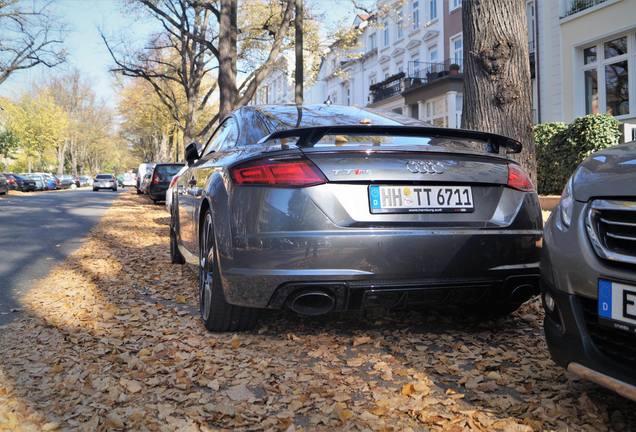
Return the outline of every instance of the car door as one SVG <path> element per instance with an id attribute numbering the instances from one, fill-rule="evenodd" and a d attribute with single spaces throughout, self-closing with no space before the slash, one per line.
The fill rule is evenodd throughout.
<path id="1" fill-rule="evenodd" d="M 198 210 L 202 199 L 203 193 L 211 167 L 216 159 L 216 153 L 221 147 L 229 135 L 235 135 L 237 130 L 236 121 L 233 117 L 229 117 L 219 126 L 203 149 L 201 157 L 197 161 L 190 165 L 179 179 L 177 185 L 177 192 L 179 224 L 179 233 L 181 244 L 192 254 L 197 255 L 198 239 Z"/>

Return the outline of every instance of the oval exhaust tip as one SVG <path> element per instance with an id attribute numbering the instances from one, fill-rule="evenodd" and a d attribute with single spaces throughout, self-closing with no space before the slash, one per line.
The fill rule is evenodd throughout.
<path id="1" fill-rule="evenodd" d="M 311 292 L 305 292 L 298 295 L 293 298 L 289 306 L 291 310 L 299 314 L 309 316 L 316 316 L 325 314 L 331 312 L 335 306 L 335 298 L 329 293 L 321 291 L 313 291 Z"/>

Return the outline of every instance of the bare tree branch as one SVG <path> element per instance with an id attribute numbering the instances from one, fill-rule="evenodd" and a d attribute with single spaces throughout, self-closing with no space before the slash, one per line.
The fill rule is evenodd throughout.
<path id="1" fill-rule="evenodd" d="M 35 67 L 41 65 L 51 68 L 63 63 L 66 58 L 66 53 L 62 46 L 63 40 L 64 27 L 55 21 L 49 10 L 50 3 L 46 3 L 38 9 L 28 7 L 28 2 L 22 3 L 16 0 L 0 1 L 0 84 L 7 80 L 12 74 L 18 71 Z"/>

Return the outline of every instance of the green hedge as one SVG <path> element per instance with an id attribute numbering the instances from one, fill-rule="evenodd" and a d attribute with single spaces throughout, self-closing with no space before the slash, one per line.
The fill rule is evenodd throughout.
<path id="1" fill-rule="evenodd" d="M 588 156 L 595 151 L 618 144 L 621 135 L 619 123 L 616 119 L 608 115 L 588 115 L 578 118 L 569 125 L 560 122 L 537 124 L 534 129 L 534 136 L 537 160 L 538 190 L 539 194 L 560 194 L 567 180 L 579 164 Z"/>

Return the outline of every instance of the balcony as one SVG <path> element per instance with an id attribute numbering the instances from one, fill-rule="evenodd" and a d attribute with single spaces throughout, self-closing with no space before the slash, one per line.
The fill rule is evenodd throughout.
<path id="1" fill-rule="evenodd" d="M 371 95 L 371 103 L 376 103 L 382 100 L 387 99 L 393 96 L 401 94 L 404 89 L 403 86 L 403 81 L 405 74 L 402 72 L 389 77 L 385 80 L 372 85 L 369 88 Z"/>
<path id="2" fill-rule="evenodd" d="M 439 80 L 452 77 L 461 78 L 463 75 L 463 63 L 462 59 L 447 59 L 442 63 L 437 63 L 414 61 L 410 61 L 408 67 L 408 74 L 405 80 L 405 91 L 418 87 L 428 85 Z"/>
<path id="3" fill-rule="evenodd" d="M 607 2 L 609 0 L 561 0 L 560 18 L 565 18 L 600 4 Z"/>

